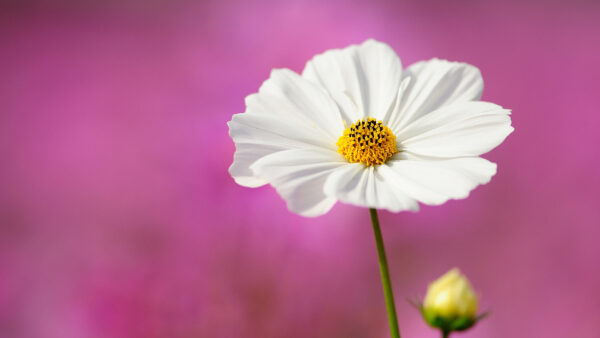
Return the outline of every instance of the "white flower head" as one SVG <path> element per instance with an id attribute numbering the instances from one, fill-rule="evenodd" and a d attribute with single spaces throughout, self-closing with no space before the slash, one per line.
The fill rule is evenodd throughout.
<path id="1" fill-rule="evenodd" d="M 290 211 L 306 216 L 318 216 L 328 212 L 337 201 L 359 206 L 393 211 L 418 210 L 418 202 L 437 206 L 451 199 L 465 198 L 477 185 L 487 183 L 496 172 L 496 164 L 479 157 L 498 145 L 512 132 L 510 111 L 492 103 L 480 101 L 484 82 L 477 68 L 467 64 L 435 59 L 416 63 L 403 70 L 400 59 L 388 45 L 371 39 L 361 44 L 327 51 L 308 62 L 301 75 L 287 69 L 275 69 L 256 93 L 246 97 L 246 112 L 234 115 L 228 125 L 237 149 L 229 172 L 238 184 L 249 187 L 271 184 L 286 201 Z"/>

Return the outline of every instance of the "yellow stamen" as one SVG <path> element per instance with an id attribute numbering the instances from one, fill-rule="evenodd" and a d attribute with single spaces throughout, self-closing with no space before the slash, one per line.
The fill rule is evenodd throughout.
<path id="1" fill-rule="evenodd" d="M 345 129 L 342 136 L 337 141 L 338 152 L 344 156 L 349 162 L 354 163 L 360 162 L 368 166 L 378 165 L 382 164 L 397 152 L 396 137 L 388 127 L 383 125 L 382 121 L 377 121 L 373 118 L 364 118 L 354 123 L 348 128 Z"/>

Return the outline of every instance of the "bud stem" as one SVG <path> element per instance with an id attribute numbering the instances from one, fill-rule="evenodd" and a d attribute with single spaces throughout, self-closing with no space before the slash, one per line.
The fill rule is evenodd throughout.
<path id="1" fill-rule="evenodd" d="M 442 338 L 448 338 L 450 336 L 450 332 L 448 331 L 444 331 L 443 329 L 442 334 Z"/>
<path id="2" fill-rule="evenodd" d="M 387 311 L 391 335 L 392 338 L 400 338 L 400 334 L 398 324 L 393 294 L 386 255 L 378 217 L 376 209 L 370 208 L 370 214 L 378 253 L 380 270 Z"/>

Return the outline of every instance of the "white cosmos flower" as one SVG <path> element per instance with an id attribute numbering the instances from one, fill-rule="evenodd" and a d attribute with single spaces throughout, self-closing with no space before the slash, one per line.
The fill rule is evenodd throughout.
<path id="1" fill-rule="evenodd" d="M 510 111 L 492 103 L 480 101 L 484 82 L 477 68 L 467 64 L 435 59 L 416 63 L 403 70 L 400 59 L 388 45 L 371 39 L 359 45 L 326 51 L 308 62 L 301 75 L 287 69 L 275 69 L 257 92 L 246 97 L 246 112 L 234 115 L 228 125 L 237 150 L 229 172 L 238 184 L 254 188 L 270 183 L 285 200 L 290 210 L 307 217 L 325 214 L 338 201 L 359 206 L 393 211 L 418 210 L 418 202 L 437 206 L 451 199 L 465 198 L 477 185 L 487 183 L 496 172 L 496 164 L 478 156 L 498 146 L 512 131 Z"/>

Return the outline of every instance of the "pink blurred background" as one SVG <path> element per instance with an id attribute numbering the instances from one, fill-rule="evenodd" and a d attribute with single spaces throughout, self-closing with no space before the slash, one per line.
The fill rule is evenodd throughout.
<path id="1" fill-rule="evenodd" d="M 493 315 L 460 337 L 600 337 L 600 158 L 599 154 L 600 2 L 590 1 L 422 1 L 400 4 L 393 1 L 203 1 L 12 1 L 0 4 L 0 337 L 215 337 L 385 337 L 389 334 L 368 210 L 339 204 L 326 216 L 310 219 L 291 214 L 272 188 L 247 189 L 236 185 L 227 172 L 235 149 L 226 125 L 232 114 L 244 112 L 244 97 L 256 91 L 273 67 L 287 67 L 299 72 L 313 54 L 374 38 L 391 44 L 406 65 L 432 56 L 471 63 L 481 68 L 486 84 L 483 98 L 512 109 L 515 132 L 497 149 L 485 156 L 500 165 L 492 182 L 475 190 L 468 199 L 422 209 L 419 213 L 381 214 L 403 337 L 439 337 L 404 299 L 423 295 L 429 282 L 456 265 L 468 275 L 481 297 L 483 310 L 492 309 Z"/>

